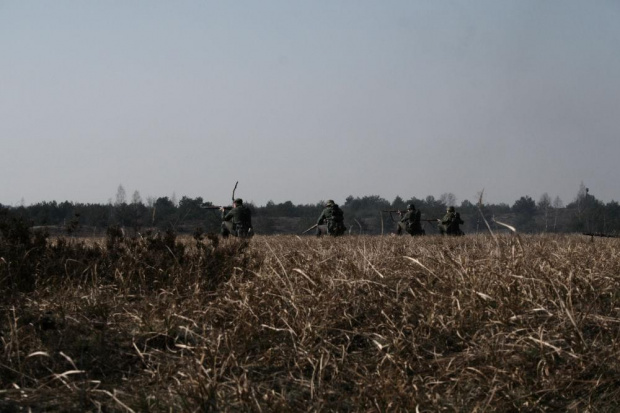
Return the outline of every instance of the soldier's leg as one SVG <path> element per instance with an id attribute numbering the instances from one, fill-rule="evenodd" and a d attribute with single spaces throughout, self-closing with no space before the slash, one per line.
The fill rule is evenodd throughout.
<path id="1" fill-rule="evenodd" d="M 221 227 L 221 235 L 226 238 L 227 237 L 232 233 L 233 233 L 233 226 L 232 222 L 228 221 L 223 221 Z"/>
<path id="2" fill-rule="evenodd" d="M 404 230 L 406 233 L 406 228 L 404 223 L 400 222 L 398 222 L 397 227 L 396 233 L 397 235 L 401 235 L 403 232 Z"/>
<path id="3" fill-rule="evenodd" d="M 464 232 L 458 228 L 454 228 L 449 231 L 449 235 L 454 236 L 460 236 L 464 235 Z"/>
<path id="4" fill-rule="evenodd" d="M 243 226 L 238 226 L 236 229 L 237 236 L 241 238 L 247 238 L 249 237 L 248 232 L 248 228 Z"/>
<path id="5" fill-rule="evenodd" d="M 335 221 L 329 221 L 327 227 L 327 233 L 332 236 L 339 236 L 345 234 L 346 230 L 347 230 L 346 226 L 342 223 Z"/>
<path id="6" fill-rule="evenodd" d="M 333 224 L 331 228 L 327 228 L 329 229 L 329 235 L 336 237 L 337 236 L 341 236 L 345 234 L 346 232 L 346 227 L 343 225 L 337 224 Z"/>
<path id="7" fill-rule="evenodd" d="M 327 225 L 318 225 L 316 229 L 316 235 L 319 236 L 323 235 L 328 233 L 328 230 Z"/>

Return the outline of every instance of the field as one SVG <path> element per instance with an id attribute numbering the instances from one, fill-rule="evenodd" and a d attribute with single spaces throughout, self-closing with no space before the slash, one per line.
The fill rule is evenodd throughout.
<path id="1" fill-rule="evenodd" d="M 461 238 L 346 236 L 339 239 L 289 236 L 257 236 L 249 242 L 197 234 L 195 238 L 179 239 L 172 234 L 154 234 L 134 239 L 110 231 L 106 240 L 42 240 L 33 235 L 21 244 L 3 243 L 0 273 L 3 298 L 0 308 L 0 411 L 119 411 L 123 412 L 214 411 L 451 411 L 619 411 L 620 401 L 620 240 L 576 235 L 466 236 Z"/>

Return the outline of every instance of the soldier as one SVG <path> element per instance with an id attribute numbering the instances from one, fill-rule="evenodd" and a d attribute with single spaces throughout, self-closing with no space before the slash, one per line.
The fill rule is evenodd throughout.
<path id="1" fill-rule="evenodd" d="M 343 212 L 333 200 L 328 200 L 326 206 L 322 212 L 317 222 L 317 236 L 321 236 L 325 232 L 332 236 L 339 236 L 344 234 L 346 230 L 346 226 L 344 224 L 344 217 Z"/>
<path id="2" fill-rule="evenodd" d="M 460 236 L 464 234 L 459 226 L 465 222 L 460 218 L 460 214 L 456 212 L 454 207 L 450 206 L 447 211 L 446 215 L 440 220 L 440 224 L 438 226 L 442 235 Z"/>
<path id="3" fill-rule="evenodd" d="M 415 209 L 415 207 L 412 203 L 407 206 L 407 211 L 402 217 L 398 223 L 397 231 L 397 235 L 401 235 L 403 231 L 413 236 L 420 235 L 425 235 L 425 231 L 421 228 L 421 212 Z M 399 215 L 403 214 L 399 210 Z"/>
<path id="4" fill-rule="evenodd" d="M 238 237 L 250 237 L 254 235 L 251 219 L 251 210 L 243 204 L 243 199 L 238 198 L 233 201 L 233 208 L 227 214 L 225 208 L 221 207 L 223 221 L 221 228 L 221 235 L 225 238 L 231 234 Z"/>

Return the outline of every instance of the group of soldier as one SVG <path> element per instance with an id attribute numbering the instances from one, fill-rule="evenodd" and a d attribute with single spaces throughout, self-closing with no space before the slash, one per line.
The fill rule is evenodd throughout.
<path id="1" fill-rule="evenodd" d="M 233 202 L 233 207 L 227 212 L 227 208 L 221 207 L 222 217 L 221 235 L 226 238 L 230 235 L 240 237 L 250 237 L 254 235 L 250 209 L 243 202 L 242 198 L 236 198 Z M 339 236 L 344 234 L 347 228 L 344 223 L 344 214 L 341 208 L 332 200 L 328 200 L 315 225 L 317 237 L 326 234 L 332 236 Z M 395 234 L 400 235 L 406 233 L 412 236 L 426 235 L 422 225 L 421 213 L 413 204 L 409 204 L 406 211 L 397 211 L 400 217 Z M 456 236 L 465 235 L 459 226 L 464 223 L 459 214 L 451 205 L 442 219 L 424 220 L 431 222 L 437 222 L 439 231 L 443 235 Z"/>
<path id="2" fill-rule="evenodd" d="M 425 235 L 425 232 L 421 224 L 421 212 L 415 208 L 414 204 L 408 204 L 406 213 L 398 212 L 401 217 L 396 232 L 400 236 L 404 231 L 412 236 Z M 460 227 L 464 222 L 453 206 L 449 206 L 443 218 L 439 219 L 424 220 L 428 222 L 437 222 L 439 231 L 443 235 L 460 236 L 464 234 Z"/>

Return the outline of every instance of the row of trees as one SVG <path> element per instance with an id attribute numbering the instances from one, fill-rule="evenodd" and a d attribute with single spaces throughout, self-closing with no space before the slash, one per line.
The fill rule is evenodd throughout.
<path id="1" fill-rule="evenodd" d="M 573 202 L 565 206 L 559 197 L 553 198 L 545 193 L 536 201 L 529 196 L 522 196 L 511 206 L 504 203 L 479 205 L 466 200 L 457 205 L 456 197 L 448 192 L 437 199 L 431 195 L 422 199 L 414 197 L 405 199 L 398 196 L 391 202 L 377 195 L 358 197 L 349 196 L 342 207 L 345 214 L 345 220 L 353 232 L 371 234 L 387 233 L 393 231 L 398 216 L 380 211 L 397 209 L 403 210 L 412 202 L 423 214 L 423 218 L 429 219 L 442 217 L 447 206 L 456 206 L 465 222 L 463 228 L 466 233 L 486 231 L 483 215 L 493 226 L 493 219 L 513 225 L 521 232 L 589 232 L 620 233 L 620 205 L 615 200 L 606 204 L 599 200 L 582 184 Z M 174 197 L 149 198 L 145 204 L 136 190 L 128 203 L 124 188 L 119 186 L 115 201 L 107 204 L 86 204 L 54 201 L 10 208 L 16 214 L 37 226 L 47 227 L 49 231 L 85 235 L 99 235 L 110 226 L 120 226 L 137 233 L 146 229 L 173 230 L 180 233 L 190 233 L 198 229 L 207 232 L 218 232 L 221 220 L 219 211 L 203 209 L 201 205 L 210 203 L 201 197 L 193 198 L 183 197 L 177 202 Z M 249 205 L 253 212 L 254 227 L 257 233 L 266 234 L 299 233 L 314 224 L 323 207 L 323 201 L 316 204 L 296 205 L 289 201 L 277 204 L 271 201 L 263 206 Z M 432 223 L 424 223 L 427 234 L 436 233 L 436 226 Z"/>

